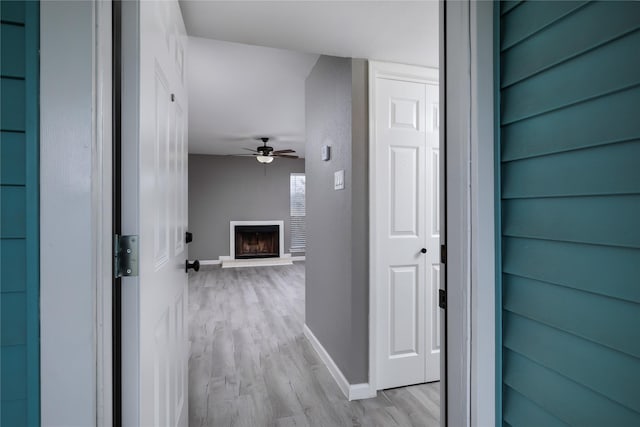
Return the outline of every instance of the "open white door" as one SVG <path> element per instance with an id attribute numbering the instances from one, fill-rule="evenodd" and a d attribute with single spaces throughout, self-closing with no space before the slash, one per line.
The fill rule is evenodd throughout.
<path id="1" fill-rule="evenodd" d="M 122 185 L 123 209 L 122 222 L 123 234 L 137 235 L 139 243 L 139 277 L 124 277 L 122 285 L 123 385 L 123 423 L 127 426 L 186 426 L 188 422 L 188 370 L 187 275 L 184 270 L 187 253 L 185 238 L 187 222 L 187 91 L 185 81 L 186 33 L 177 1 L 144 1 L 140 2 L 123 2 L 123 92 Z"/>
<path id="2" fill-rule="evenodd" d="M 440 375 L 439 326 L 439 313 L 437 302 L 439 275 L 438 106 L 437 70 L 393 64 L 372 63 L 370 76 L 372 87 L 373 118 L 372 153 L 375 158 L 372 185 L 375 190 L 373 235 L 375 275 L 373 279 L 376 295 L 376 323 L 377 363 L 376 388 L 381 389 L 439 380 Z"/>

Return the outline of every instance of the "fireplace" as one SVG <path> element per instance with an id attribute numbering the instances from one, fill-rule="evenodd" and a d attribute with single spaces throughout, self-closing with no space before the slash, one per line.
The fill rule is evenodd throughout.
<path id="1" fill-rule="evenodd" d="M 280 229 L 279 225 L 236 225 L 234 230 L 235 236 L 235 259 L 268 258 L 276 258 L 280 256 L 279 238 L 280 233 Z"/>
<path id="2" fill-rule="evenodd" d="M 229 236 L 229 256 L 220 257 L 222 268 L 241 267 L 252 267 L 282 265 L 292 265 L 291 254 L 284 254 L 284 220 L 254 220 L 252 221 L 230 221 Z"/>

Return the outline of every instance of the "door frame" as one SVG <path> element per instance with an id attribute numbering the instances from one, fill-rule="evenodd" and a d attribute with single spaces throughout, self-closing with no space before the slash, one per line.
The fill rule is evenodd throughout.
<path id="1" fill-rule="evenodd" d="M 470 426 L 495 426 L 500 404 L 496 394 L 499 374 L 496 369 L 500 356 L 496 332 L 500 320 L 495 308 L 500 295 L 497 289 L 496 246 L 494 127 L 494 11 L 492 2 L 467 2 L 440 2 L 440 67 L 439 72 L 441 125 L 440 129 L 441 179 L 441 242 L 446 248 L 446 260 L 442 267 L 440 288 L 447 292 L 447 306 L 441 327 L 443 342 L 441 357 L 441 425 Z M 377 389 L 376 338 L 377 331 L 376 306 L 375 246 L 375 186 L 374 113 L 371 106 L 375 94 L 370 91 L 370 141 L 369 149 L 370 185 L 370 286 L 369 377 L 371 389 Z M 377 76 L 376 70 L 370 65 L 369 80 L 371 89 Z"/>
<path id="2" fill-rule="evenodd" d="M 496 426 L 496 415 L 499 405 L 496 365 L 500 357 L 496 336 L 499 320 L 496 310 L 496 302 L 500 297 L 497 287 L 496 250 L 495 182 L 496 171 L 494 153 L 494 17 L 493 2 L 478 2 L 467 0 L 458 2 L 441 2 L 441 116 L 446 124 L 441 127 L 441 151 L 446 159 L 446 229 L 447 261 L 445 268 L 447 299 L 446 322 L 446 384 L 447 406 L 442 418 L 453 426 Z"/>
<path id="3" fill-rule="evenodd" d="M 40 19 L 40 262 L 41 421 L 42 425 L 86 425 L 113 426 L 111 309 L 112 257 L 112 202 L 111 198 L 112 114 L 111 1 L 101 1 L 56 3 L 44 1 L 39 3 Z"/>
<path id="4" fill-rule="evenodd" d="M 377 249 L 377 239 L 379 223 L 376 212 L 377 206 L 377 184 L 380 180 L 376 166 L 377 161 L 376 152 L 376 126 L 377 122 L 376 113 L 376 79 L 381 78 L 428 84 L 439 84 L 439 72 L 437 68 L 423 67 L 370 60 L 368 66 L 368 86 L 369 141 L 368 145 L 369 155 L 368 165 L 369 170 L 369 282 L 369 386 L 373 394 L 378 390 L 378 369 L 379 371 L 377 348 L 379 331 L 381 323 L 378 319 L 377 307 L 378 291 L 381 281 L 377 278 L 376 271 L 378 258 Z M 441 207 L 444 193 L 441 188 Z M 441 187 L 444 180 L 440 179 Z"/>
<path id="5" fill-rule="evenodd" d="M 42 424 L 55 424 L 66 408 L 70 408 L 67 417 L 77 412 L 77 393 L 89 386 L 96 392 L 81 399 L 93 401 L 83 412 L 93 414 L 91 420 L 82 424 L 111 425 L 111 336 L 109 315 L 111 308 L 111 199 L 102 195 L 111 193 L 111 146 L 111 132 L 110 80 L 111 2 L 94 2 L 91 7 L 91 25 L 86 25 L 87 15 L 67 23 L 66 28 L 55 27 L 65 10 L 78 13 L 78 5 L 41 5 L 41 54 L 41 86 L 51 89 L 64 88 L 68 80 L 59 72 L 61 60 L 73 65 L 81 60 L 91 62 L 93 83 L 91 93 L 75 93 L 74 105 L 79 107 L 62 123 L 47 113 L 58 108 L 65 96 L 58 97 L 59 91 L 41 90 L 41 165 L 56 165 L 41 168 L 41 194 L 59 195 L 69 193 L 66 171 L 90 169 L 91 191 L 78 195 L 84 203 L 84 208 L 72 214 L 49 200 L 41 210 L 41 226 L 51 214 L 62 220 L 58 227 L 75 228 L 74 219 L 89 216 L 92 222 L 91 251 L 61 250 L 59 246 L 43 244 L 41 248 L 41 325 L 48 323 L 41 331 L 41 379 L 51 382 L 47 375 L 59 366 L 72 372 L 90 365 L 92 370 L 82 370 L 82 376 L 65 377 L 65 383 L 41 389 Z M 445 366 L 452 366 L 447 377 L 442 376 L 443 394 L 441 424 L 451 420 L 451 425 L 494 425 L 499 406 L 496 396 L 498 350 L 496 340 L 494 222 L 489 220 L 489 212 L 493 213 L 494 190 L 493 139 L 493 96 L 491 89 L 484 100 L 477 96 L 493 86 L 493 5 L 489 2 L 467 2 L 440 2 L 440 91 L 447 94 L 440 99 L 441 124 L 441 152 L 447 155 L 446 173 L 461 170 L 468 179 L 455 185 L 449 182 L 447 188 L 447 217 L 440 217 L 449 224 L 447 269 L 451 272 L 460 266 L 459 282 L 455 288 L 453 278 L 449 277 L 446 345 L 448 349 Z M 57 314 L 77 315 L 81 305 L 91 307 L 93 329 L 91 354 L 82 351 L 67 359 L 64 349 L 57 344 L 69 333 L 68 325 L 61 324 Z M 93 296 L 89 301 L 50 299 L 51 292 L 73 291 L 91 288 Z M 91 59 L 80 55 L 66 46 L 67 40 L 81 40 L 83 36 L 92 43 Z M 55 241 L 59 233 L 47 226 L 42 228 L 41 243 Z M 59 152 L 66 147 L 83 147 L 88 144 L 93 148 L 74 151 L 74 156 L 60 157 Z M 77 114 L 87 105 L 94 107 L 89 131 L 85 116 Z M 67 244 L 85 248 L 87 235 L 79 239 L 76 232 Z M 450 218 L 455 203 L 465 205 L 458 218 Z M 76 315 L 73 323 L 79 328 L 91 319 Z M 478 156 L 478 163 L 469 162 L 485 151 L 491 154 L 491 160 Z M 454 224 L 459 227 L 460 240 L 453 238 Z M 455 87 L 445 88 L 449 80 L 460 86 L 456 93 Z M 454 345 L 465 350 L 459 353 L 451 351 Z M 70 366 L 72 359 L 83 366 Z M 461 310 L 451 310 L 456 301 Z M 455 407 L 447 406 L 448 401 L 456 402 Z M 489 199 L 491 207 L 480 203 Z M 469 186 L 479 190 L 472 195 Z M 483 231 L 478 228 L 479 223 L 487 228 Z M 452 155 L 458 148 L 460 156 Z M 453 318 L 458 326 L 453 330 Z"/>

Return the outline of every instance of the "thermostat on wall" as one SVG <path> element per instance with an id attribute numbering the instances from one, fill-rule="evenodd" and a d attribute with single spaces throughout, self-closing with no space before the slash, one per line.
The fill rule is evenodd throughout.
<path id="1" fill-rule="evenodd" d="M 324 161 L 328 161 L 330 160 L 331 152 L 331 147 L 328 145 L 324 145 L 322 146 L 322 150 L 321 159 Z"/>

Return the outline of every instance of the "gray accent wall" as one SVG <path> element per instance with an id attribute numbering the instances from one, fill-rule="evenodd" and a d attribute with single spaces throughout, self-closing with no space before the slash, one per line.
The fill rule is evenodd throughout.
<path id="1" fill-rule="evenodd" d="M 369 163 L 368 151 L 369 137 L 368 102 L 368 62 L 363 59 L 352 59 L 352 135 L 351 176 L 352 200 L 351 227 L 352 231 L 351 246 L 352 276 L 351 280 L 352 292 L 352 313 L 351 362 L 362 381 L 356 382 L 368 382 L 369 340 L 369 207 L 369 189 L 368 185 Z"/>
<path id="2" fill-rule="evenodd" d="M 307 232 L 305 322 L 327 351 L 351 384 L 368 382 L 368 254 L 367 143 L 368 139 L 366 61 L 325 56 L 321 56 L 306 81 L 306 205 L 307 209 L 306 226 Z M 334 171 L 345 170 L 345 190 L 334 190 Z M 331 161 L 322 161 L 320 155 L 322 145 L 331 145 Z"/>
<path id="3" fill-rule="evenodd" d="M 271 164 L 264 166 L 251 157 L 241 157 L 206 155 L 189 155 L 189 231 L 193 233 L 194 239 L 189 245 L 189 259 L 216 260 L 221 256 L 229 256 L 229 221 L 272 220 L 283 220 L 285 225 L 284 253 L 289 253 L 290 243 L 289 197 L 290 173 L 305 173 L 305 159 L 275 159 Z"/>

